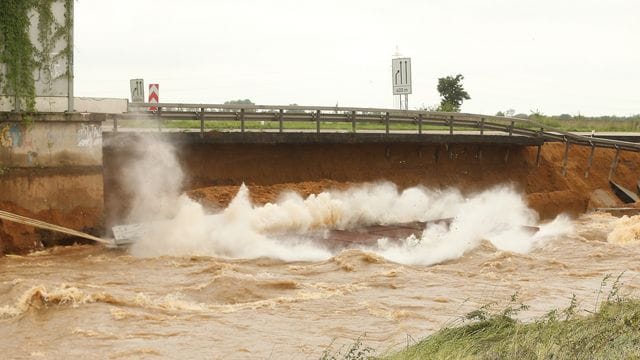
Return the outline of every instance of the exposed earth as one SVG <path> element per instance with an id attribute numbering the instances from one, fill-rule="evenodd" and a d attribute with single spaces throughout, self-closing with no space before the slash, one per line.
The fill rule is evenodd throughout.
<path id="1" fill-rule="evenodd" d="M 341 151 L 330 146 L 314 158 L 306 158 L 300 149 L 290 149 L 297 155 L 291 155 L 284 151 L 266 155 L 237 153 L 239 161 L 222 163 L 228 178 L 215 185 L 205 186 L 204 174 L 208 174 L 213 170 L 197 169 L 198 176 L 191 179 L 191 188 L 187 192 L 189 196 L 212 208 L 224 208 L 235 195 L 241 182 L 247 182 L 253 200 L 257 205 L 276 201 L 283 192 L 294 191 L 304 197 L 332 189 L 342 190 L 361 182 L 390 181 L 402 188 L 417 185 L 440 189 L 450 187 L 457 188 L 466 193 L 480 191 L 497 184 L 512 184 L 524 194 L 530 207 L 537 211 L 542 219 L 548 219 L 565 212 L 575 217 L 591 209 L 629 206 L 618 199 L 611 190 L 607 179 L 614 154 L 614 150 L 596 149 L 589 176 L 585 177 L 590 149 L 577 146 L 570 147 L 566 176 L 562 176 L 562 161 L 564 153 L 564 144 L 547 144 L 543 146 L 539 166 L 535 166 L 537 148 L 511 148 L 505 164 L 506 148 L 471 145 L 457 145 L 449 147 L 449 154 L 444 146 L 438 147 L 403 146 L 395 144 L 391 146 L 389 157 L 379 153 L 384 149 L 360 147 Z M 613 180 L 634 191 L 639 174 L 640 154 L 623 152 Z M 260 174 L 244 178 L 238 175 L 255 166 Z M 302 164 L 299 168 L 283 166 L 293 156 Z M 278 168 L 272 176 L 261 168 Z"/>

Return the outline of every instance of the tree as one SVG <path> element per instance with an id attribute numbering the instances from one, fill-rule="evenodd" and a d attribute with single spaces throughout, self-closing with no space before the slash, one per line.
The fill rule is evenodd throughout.
<path id="1" fill-rule="evenodd" d="M 441 96 L 440 111 L 449 111 L 458 112 L 464 100 L 468 100 L 471 99 L 468 93 L 463 88 L 461 83 L 464 78 L 461 74 L 454 76 L 448 76 L 443 78 L 439 78 L 437 89 Z"/>
<path id="2" fill-rule="evenodd" d="M 225 101 L 224 105 L 255 105 L 251 100 L 247 99 L 237 99 L 239 100 L 235 100 Z"/>
<path id="3" fill-rule="evenodd" d="M 514 117 L 516 113 L 517 112 L 513 109 L 509 109 L 505 111 L 498 111 L 496 114 L 496 116 L 507 117 Z"/>

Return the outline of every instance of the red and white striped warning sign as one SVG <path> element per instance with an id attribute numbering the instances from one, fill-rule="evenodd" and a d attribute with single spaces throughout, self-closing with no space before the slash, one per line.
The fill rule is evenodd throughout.
<path id="1" fill-rule="evenodd" d="M 159 84 L 149 84 L 149 98 L 148 102 L 151 103 L 155 103 L 155 104 L 159 103 Z M 149 111 L 157 111 L 158 108 L 154 106 L 150 107 L 149 106 Z"/>

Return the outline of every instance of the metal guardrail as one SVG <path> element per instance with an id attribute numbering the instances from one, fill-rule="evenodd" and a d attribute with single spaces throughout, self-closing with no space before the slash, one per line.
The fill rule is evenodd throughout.
<path id="1" fill-rule="evenodd" d="M 137 120 L 156 120 L 157 130 L 162 131 L 163 122 L 175 120 L 198 120 L 200 125 L 200 135 L 204 136 L 206 122 L 219 121 L 235 121 L 239 126 L 228 130 L 244 132 L 251 131 L 246 125 L 252 121 L 276 122 L 279 127 L 273 131 L 284 132 L 287 123 L 297 122 L 297 124 L 308 122 L 315 125 L 315 133 L 328 132 L 336 132 L 336 124 L 351 124 L 349 131 L 357 133 L 359 125 L 365 124 L 370 127 L 374 124 L 382 125 L 378 130 L 388 134 L 394 131 L 393 126 L 399 124 L 408 124 L 419 134 L 423 134 L 426 126 L 434 126 L 440 130 L 448 130 L 450 135 L 459 130 L 477 130 L 481 136 L 487 131 L 503 132 L 509 136 L 521 136 L 539 138 L 546 142 L 562 142 L 566 145 L 561 169 L 564 176 L 567 171 L 569 149 L 572 144 L 591 147 L 585 177 L 589 176 L 596 148 L 607 148 L 616 150 L 609 172 L 609 181 L 614 176 L 621 150 L 640 152 L 640 144 L 623 141 L 583 136 L 553 128 L 527 119 L 473 114 L 373 108 L 323 107 L 256 105 L 200 104 L 168 103 L 129 103 L 127 113 L 117 115 L 113 117 L 113 131 L 118 132 L 118 121 Z M 540 164 L 541 146 L 537 145 L 536 166 Z M 402 133 L 406 133 L 406 129 L 401 129 Z"/>
<path id="2" fill-rule="evenodd" d="M 546 142 L 564 142 L 569 146 L 573 144 L 594 148 L 598 147 L 640 152 L 640 144 L 630 142 L 583 136 L 552 128 L 527 119 L 474 114 L 374 108 L 329 107 L 323 106 L 310 107 L 302 106 L 247 105 L 163 103 L 129 103 L 128 112 L 114 117 L 114 131 L 118 132 L 118 122 L 130 120 L 156 120 L 157 130 L 162 131 L 163 121 L 182 120 L 196 120 L 200 122 L 200 132 L 204 134 L 206 122 L 236 121 L 238 126 L 232 130 L 243 132 L 251 130 L 247 128 L 247 123 L 257 121 L 274 122 L 278 124 L 277 131 L 282 132 L 287 128 L 286 124 L 294 122 L 315 124 L 316 133 L 336 131 L 335 123 L 351 124 L 350 131 L 354 133 L 358 132 L 359 125 L 382 125 L 380 131 L 387 133 L 394 132 L 393 125 L 400 124 L 413 125 L 417 134 L 423 134 L 425 126 L 435 126 L 452 134 L 457 130 L 477 130 L 481 136 L 486 131 L 498 131 L 513 136 L 523 136 L 541 138 Z M 150 108 L 158 109 L 151 112 Z"/>

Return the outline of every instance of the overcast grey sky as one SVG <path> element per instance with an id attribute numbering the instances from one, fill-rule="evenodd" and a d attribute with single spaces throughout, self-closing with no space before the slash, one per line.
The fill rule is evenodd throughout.
<path id="1" fill-rule="evenodd" d="M 631 115 L 640 113 L 640 0 L 457 0 L 398 0 L 394 1 L 356 0 L 289 1 L 285 0 L 182 0 L 118 0 L 106 1 L 78 0 L 75 11 L 75 91 L 77 96 L 128 97 L 130 78 L 143 78 L 146 84 L 159 82 L 161 102 L 188 102 L 221 103 L 230 99 L 248 98 L 259 104 L 282 104 L 393 107 L 391 88 L 391 60 L 397 46 L 401 54 L 412 58 L 413 94 L 409 96 L 410 108 L 438 104 L 437 79 L 447 75 L 464 74 L 464 85 L 472 99 L 464 103 L 462 111 L 490 114 L 511 108 L 524 113 L 537 109 L 546 114 Z"/>

